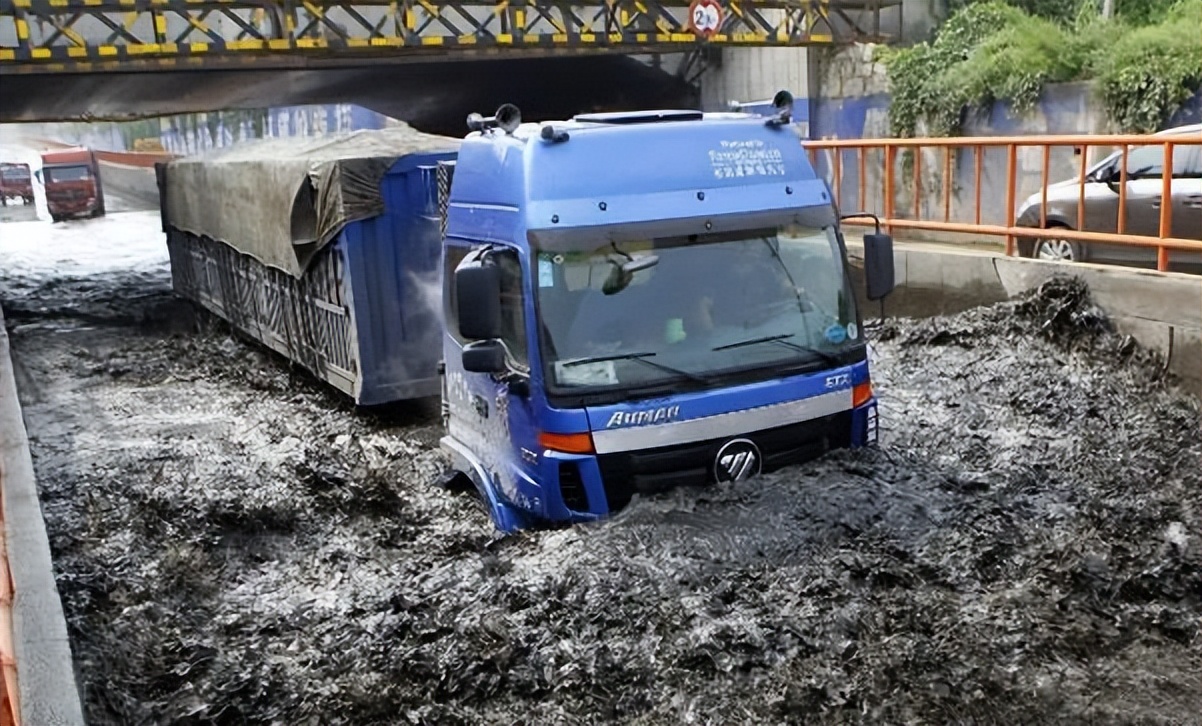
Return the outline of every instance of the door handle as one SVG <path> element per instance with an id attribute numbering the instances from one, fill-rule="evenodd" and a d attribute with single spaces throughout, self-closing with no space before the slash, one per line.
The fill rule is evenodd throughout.
<path id="1" fill-rule="evenodd" d="M 1191 195 L 1186 198 L 1185 206 L 1188 208 L 1202 209 L 1202 195 Z"/>

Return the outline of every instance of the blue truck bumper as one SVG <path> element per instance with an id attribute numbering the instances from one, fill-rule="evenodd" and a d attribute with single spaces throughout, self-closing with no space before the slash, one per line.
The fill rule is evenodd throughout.
<path id="1" fill-rule="evenodd" d="M 599 454 L 571 454 L 552 451 L 541 451 L 535 471 L 517 478 L 519 488 L 528 487 L 517 497 L 506 496 L 494 473 L 472 456 L 467 447 L 448 437 L 443 440 L 443 448 L 452 457 L 455 468 L 468 476 L 478 489 L 499 531 L 512 532 L 540 524 L 591 522 L 610 515 L 626 506 L 636 494 L 653 494 L 681 486 L 706 486 L 720 480 L 715 466 L 722 448 L 730 437 L 659 448 Z M 832 449 L 871 446 L 878 441 L 877 401 L 873 398 L 860 406 L 828 416 L 746 434 L 744 438 L 754 442 L 762 454 L 761 471 L 770 472 L 816 459 Z"/>

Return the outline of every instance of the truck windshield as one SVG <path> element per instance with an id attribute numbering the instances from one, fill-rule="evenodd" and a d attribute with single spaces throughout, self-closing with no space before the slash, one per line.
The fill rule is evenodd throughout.
<path id="1" fill-rule="evenodd" d="M 842 249 L 834 227 L 812 228 L 791 226 L 719 234 L 614 242 L 595 239 L 556 244 L 554 249 L 536 248 L 536 284 L 548 378 L 560 389 L 633 388 L 675 380 L 696 381 L 741 370 L 830 367 L 839 353 L 860 343 L 855 304 L 844 270 Z M 623 276 L 616 269 L 625 262 L 631 271 Z"/>
<path id="2" fill-rule="evenodd" d="M 0 167 L 0 178 L 17 181 L 24 181 L 30 179 L 30 170 L 26 167 L 12 166 L 14 167 Z"/>
<path id="3" fill-rule="evenodd" d="M 86 166 L 71 166 L 67 167 L 48 167 L 44 169 L 44 175 L 48 183 L 56 183 L 80 181 L 88 181 L 91 177 L 91 170 Z"/>

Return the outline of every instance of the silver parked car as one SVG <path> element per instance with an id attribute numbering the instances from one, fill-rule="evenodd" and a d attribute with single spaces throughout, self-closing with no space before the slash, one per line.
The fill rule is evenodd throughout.
<path id="1" fill-rule="evenodd" d="M 1116 152 L 1087 170 L 1085 187 L 1085 226 L 1080 227 L 1077 220 L 1079 188 L 1078 177 L 1047 186 L 1047 228 L 1080 229 L 1091 232 L 1117 233 L 1121 152 Z M 1128 152 L 1125 233 L 1158 237 L 1159 231 L 1164 154 L 1162 146 L 1130 147 Z M 1202 145 L 1174 146 L 1171 203 L 1172 237 L 1202 241 Z M 1086 261 L 1155 266 L 1157 251 L 1155 247 L 1077 242 L 1069 239 L 1020 239 L 1017 244 L 1019 255 L 1055 261 Z M 1027 198 L 1018 210 L 1016 226 L 1041 227 L 1041 193 L 1036 193 Z M 1170 251 L 1170 261 L 1173 267 L 1202 264 L 1202 252 Z M 1155 136 L 1191 136 L 1202 140 L 1202 123 L 1158 132 Z"/>

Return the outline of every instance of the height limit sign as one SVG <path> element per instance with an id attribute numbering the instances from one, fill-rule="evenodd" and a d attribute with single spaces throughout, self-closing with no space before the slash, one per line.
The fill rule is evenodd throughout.
<path id="1" fill-rule="evenodd" d="M 692 32 L 707 39 L 718 32 L 722 24 L 723 16 L 723 9 L 717 0 L 692 0 L 689 7 L 689 27 Z"/>

